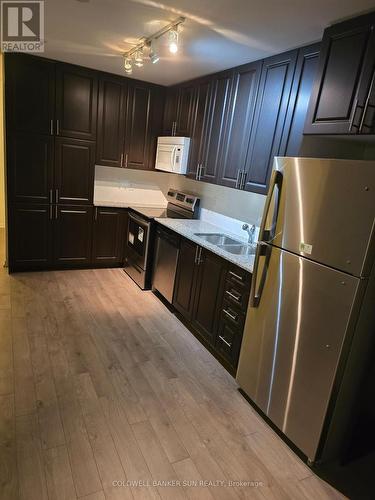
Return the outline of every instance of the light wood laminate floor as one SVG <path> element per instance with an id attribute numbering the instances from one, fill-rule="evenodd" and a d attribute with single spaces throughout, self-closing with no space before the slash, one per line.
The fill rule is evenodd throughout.
<path id="1" fill-rule="evenodd" d="M 6 269 L 0 269 L 0 499 L 51 500 L 83 498 L 87 500 L 118 499 L 260 499 L 328 499 L 344 497 L 314 475 L 263 422 L 238 392 L 236 382 L 151 292 L 142 292 L 120 269 L 25 273 L 8 276 Z"/>

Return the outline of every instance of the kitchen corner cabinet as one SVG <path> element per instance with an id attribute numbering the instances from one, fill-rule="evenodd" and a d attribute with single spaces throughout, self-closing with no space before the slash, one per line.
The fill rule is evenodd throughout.
<path id="1" fill-rule="evenodd" d="M 298 52 L 297 50 L 264 59 L 257 98 L 254 117 L 242 183 L 243 189 L 264 194 L 266 193 L 274 156 L 280 154 L 281 141 L 291 90 Z"/>
<path id="2" fill-rule="evenodd" d="M 237 367 L 250 289 L 251 279 L 250 273 L 230 263 L 213 253 L 181 237 L 180 249 L 174 291 L 173 305 L 189 324 L 192 330 L 219 359 L 233 375 Z"/>
<path id="3" fill-rule="evenodd" d="M 167 91 L 166 104 L 164 112 L 163 130 L 165 135 L 190 137 L 192 132 L 194 110 L 195 104 L 195 94 L 196 90 L 195 83 L 183 84 L 178 87 L 170 87 Z"/>
<path id="4" fill-rule="evenodd" d="M 375 14 L 372 13 L 331 26 L 325 30 L 323 38 L 317 74 L 310 101 L 304 132 L 308 134 L 347 134 L 372 133 L 374 111 L 372 97 L 374 78 L 375 52 L 375 37 L 374 32 Z"/>
<path id="5" fill-rule="evenodd" d="M 93 236 L 92 249 L 92 261 L 94 265 L 104 266 L 113 265 L 120 265 L 123 258 L 123 253 L 124 237 L 126 230 L 126 215 L 127 213 L 125 209 L 121 209 L 101 207 L 94 207 L 94 214 Z"/>

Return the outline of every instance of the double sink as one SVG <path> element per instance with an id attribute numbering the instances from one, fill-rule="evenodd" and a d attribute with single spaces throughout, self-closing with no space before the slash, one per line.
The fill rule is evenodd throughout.
<path id="1" fill-rule="evenodd" d="M 256 245 L 250 244 L 245 244 L 226 235 L 221 233 L 194 233 L 195 235 L 212 244 L 223 250 L 236 255 L 254 255 L 256 251 Z"/>

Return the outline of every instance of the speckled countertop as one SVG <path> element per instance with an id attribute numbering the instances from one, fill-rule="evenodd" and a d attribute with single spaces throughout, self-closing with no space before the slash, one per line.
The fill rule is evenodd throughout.
<path id="1" fill-rule="evenodd" d="M 246 239 L 242 239 L 237 236 L 218 226 L 199 220 L 187 220 L 163 218 L 157 218 L 156 221 L 162 225 L 180 234 L 190 240 L 194 242 L 242 268 L 251 273 L 253 272 L 254 259 L 255 255 L 238 255 L 230 253 L 215 245 L 208 242 L 200 237 L 195 235 L 195 233 L 222 233 L 246 244 Z"/>

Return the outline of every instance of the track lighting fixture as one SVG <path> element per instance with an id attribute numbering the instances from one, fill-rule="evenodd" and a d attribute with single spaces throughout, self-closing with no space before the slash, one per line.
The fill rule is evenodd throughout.
<path id="1" fill-rule="evenodd" d="M 170 30 L 168 35 L 169 39 L 169 51 L 173 54 L 177 53 L 178 49 L 178 36 L 177 25 L 174 29 Z"/>
<path id="2" fill-rule="evenodd" d="M 124 68 L 127 75 L 132 73 L 133 66 L 142 67 L 144 64 L 144 48 L 149 49 L 149 59 L 154 64 L 159 61 L 160 57 L 155 48 L 155 42 L 164 35 L 168 34 L 168 41 L 169 51 L 173 54 L 178 53 L 178 45 L 179 37 L 178 28 L 186 19 L 182 17 L 180 17 L 169 24 L 148 38 L 142 38 L 137 45 L 130 50 L 123 54 L 124 58 Z"/>

